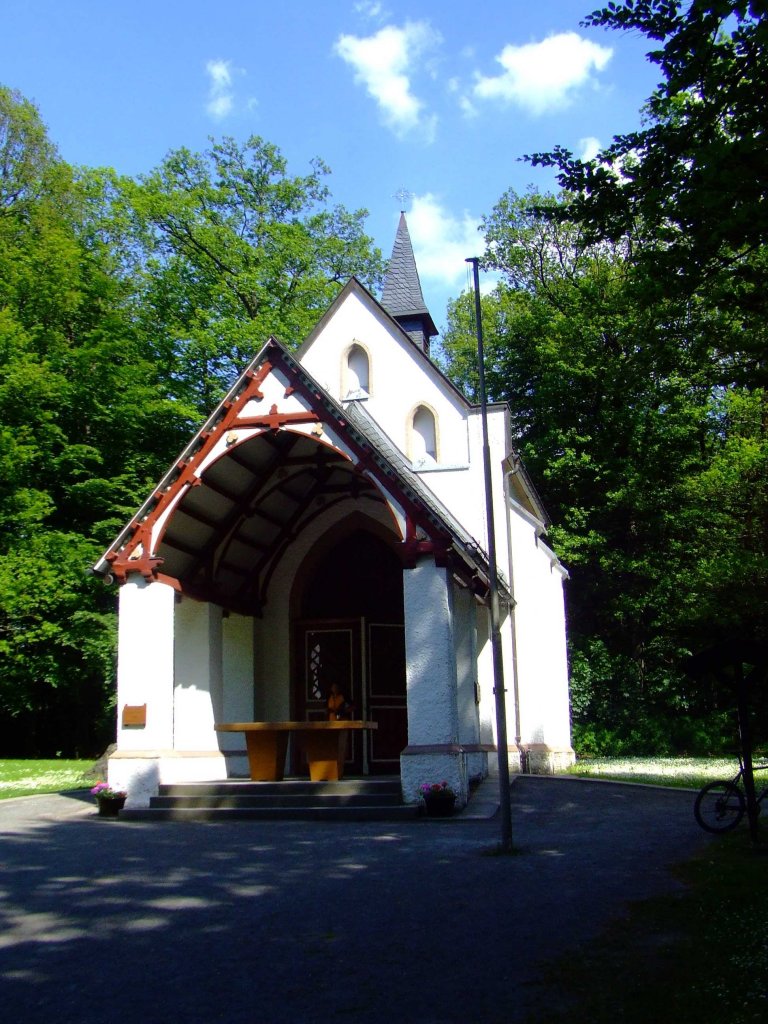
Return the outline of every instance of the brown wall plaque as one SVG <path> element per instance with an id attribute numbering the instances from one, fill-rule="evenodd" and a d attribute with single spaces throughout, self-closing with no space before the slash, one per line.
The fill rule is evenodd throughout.
<path id="1" fill-rule="evenodd" d="M 146 726 L 146 712 L 147 704 L 136 706 L 125 705 L 122 712 L 122 727 L 140 727 L 142 728 Z"/>

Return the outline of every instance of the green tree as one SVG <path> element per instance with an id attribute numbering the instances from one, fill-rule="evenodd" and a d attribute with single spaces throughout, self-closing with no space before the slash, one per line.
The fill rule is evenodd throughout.
<path id="1" fill-rule="evenodd" d="M 0 754 L 95 753 L 111 738 L 115 640 L 115 595 L 89 575 L 89 569 L 187 440 L 190 432 L 272 332 L 298 344 L 351 272 L 373 284 L 382 264 L 362 229 L 364 215 L 330 206 L 324 166 L 317 162 L 306 177 L 290 177 L 278 150 L 255 138 L 239 148 L 231 139 L 213 144 L 208 154 L 172 153 L 159 170 L 134 183 L 107 169 L 74 169 L 59 158 L 35 107 L 13 90 L 0 87 Z"/>
<path id="2" fill-rule="evenodd" d="M 56 153 L 34 107 L 11 90 L 0 88 L 0 135 L 3 164 L 0 218 L 0 750 L 8 753 L 93 752 L 109 738 L 107 713 L 114 679 L 114 598 L 87 573 L 102 547 L 136 506 L 138 495 L 154 480 L 184 437 L 187 420 L 159 388 L 156 370 L 142 355 L 130 313 L 129 294 L 106 244 L 90 223 L 89 187 Z"/>
<path id="3" fill-rule="evenodd" d="M 583 24 L 642 34 L 654 44 L 647 59 L 658 67 L 663 78 L 645 107 L 645 124 L 640 130 L 616 137 L 593 161 L 580 161 L 563 147 L 529 157 L 533 163 L 557 168 L 559 184 L 570 197 L 561 215 L 580 228 L 591 241 L 633 239 L 635 263 L 646 271 L 647 287 L 688 296 L 698 294 L 740 312 L 740 344 L 729 356 L 745 366 L 740 372 L 764 374 L 766 304 L 764 247 L 768 241 L 768 153 L 763 143 L 768 127 L 768 114 L 763 98 L 768 90 L 768 5 L 762 0 L 620 0 L 590 14 Z"/>
<path id="4" fill-rule="evenodd" d="M 488 314 L 499 321 L 501 383 L 520 411 L 520 440 L 529 459 L 539 461 L 562 552 L 574 567 L 570 599 L 576 718 L 598 726 L 638 717 L 638 697 L 655 691 L 670 723 L 669 711 L 706 703 L 681 674 L 684 652 L 730 633 L 765 637 L 764 607 L 768 593 L 765 492 L 768 478 L 765 279 L 768 227 L 765 103 L 768 69 L 766 3 L 731 0 L 618 0 L 586 17 L 585 25 L 642 33 L 652 43 L 647 58 L 660 69 L 661 82 L 647 103 L 642 129 L 617 138 L 592 161 L 579 161 L 563 147 L 528 158 L 558 171 L 562 201 L 534 198 L 521 209 L 503 200 L 487 223 L 490 258 L 507 276 Z M 538 259 L 542 273 L 525 276 L 531 260 Z M 613 295 L 597 282 L 609 281 Z"/>
<path id="5" fill-rule="evenodd" d="M 211 142 L 209 150 L 201 154 L 182 149 L 170 153 L 158 169 L 136 181 L 121 181 L 118 186 L 122 201 L 121 225 L 128 225 L 129 241 L 126 248 L 143 280 L 138 296 L 138 312 L 146 338 L 151 340 L 153 354 L 174 378 L 178 396 L 188 400 L 202 414 L 208 412 L 270 334 L 295 347 L 304 339 L 347 279 L 354 274 L 371 287 L 378 283 L 382 269 L 381 255 L 364 232 L 365 210 L 351 212 L 331 203 L 327 167 L 319 160 L 313 161 L 308 175 L 290 176 L 285 158 L 275 146 L 253 136 L 241 145 L 231 138 Z"/>
<path id="6" fill-rule="evenodd" d="M 719 337 L 732 329 L 731 318 L 702 303 L 656 293 L 650 300 L 642 275 L 638 278 L 628 240 L 593 242 L 580 225 L 563 220 L 559 201 L 536 195 L 520 198 L 509 192 L 485 221 L 487 266 L 502 273 L 502 282 L 483 302 L 489 390 L 493 398 L 509 401 L 516 442 L 539 487 L 553 521 L 552 538 L 571 575 L 568 597 L 574 715 L 579 740 L 643 749 L 716 741 L 721 722 L 710 694 L 693 688 L 684 674 L 684 656 L 751 605 L 751 621 L 756 625 L 765 591 L 765 546 L 758 544 L 752 516 L 760 512 L 760 500 L 749 485 L 760 472 L 765 449 L 749 435 L 757 414 L 722 385 L 723 370 L 715 354 Z M 445 344 L 451 374 L 472 392 L 476 384 L 469 302 L 461 299 L 452 309 Z M 751 556 L 732 565 L 734 525 L 715 496 L 728 466 L 734 501 L 726 500 L 730 512 L 750 500 Z M 744 598 L 729 600 L 728 584 L 738 580 Z M 740 440 L 733 434 L 737 408 L 743 427 Z M 737 448 L 742 456 L 738 469 L 731 455 Z"/>

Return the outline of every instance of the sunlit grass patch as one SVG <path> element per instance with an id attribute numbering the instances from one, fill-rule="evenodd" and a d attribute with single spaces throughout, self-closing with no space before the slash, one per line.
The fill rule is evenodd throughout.
<path id="1" fill-rule="evenodd" d="M 94 784 L 90 773 L 94 762 L 86 760 L 17 760 L 0 760 L 0 799 L 46 793 L 53 793 L 85 788 Z"/>
<path id="2" fill-rule="evenodd" d="M 730 757 L 695 758 L 690 757 L 658 757 L 590 758 L 578 761 L 566 773 L 583 777 L 599 778 L 697 789 L 708 782 L 718 779 L 728 779 L 734 776 L 738 770 L 738 760 L 736 755 Z"/>

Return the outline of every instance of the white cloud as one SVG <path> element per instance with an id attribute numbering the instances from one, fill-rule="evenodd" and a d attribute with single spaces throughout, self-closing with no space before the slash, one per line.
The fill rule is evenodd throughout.
<path id="1" fill-rule="evenodd" d="M 582 161 L 587 162 L 592 161 L 599 153 L 602 148 L 600 140 L 595 137 L 584 137 L 579 140 L 579 144 L 580 150 L 579 157 Z"/>
<path id="2" fill-rule="evenodd" d="M 218 60 L 209 60 L 206 65 L 206 72 L 210 81 L 206 110 L 209 115 L 216 120 L 221 120 L 232 112 L 234 104 L 234 72 L 230 61 Z"/>
<path id="3" fill-rule="evenodd" d="M 421 278 L 458 291 L 467 286 L 467 258 L 482 255 L 484 244 L 479 229 L 480 221 L 466 212 L 456 217 L 446 207 L 442 206 L 434 195 L 428 193 L 413 199 L 411 210 L 407 214 L 408 226 L 414 249 L 414 254 Z"/>
<path id="4" fill-rule="evenodd" d="M 496 100 L 521 107 L 536 115 L 567 107 L 572 103 L 577 89 L 594 80 L 594 72 L 603 70 L 613 55 L 613 50 L 590 41 L 573 32 L 550 35 L 541 42 L 517 46 L 508 44 L 496 58 L 503 70 L 498 76 L 478 76 L 473 91 L 474 98 L 482 100 Z"/>
<path id="5" fill-rule="evenodd" d="M 379 20 L 388 15 L 382 3 L 377 0 L 360 0 L 354 6 L 355 12 L 365 17 L 375 20 Z"/>
<path id="6" fill-rule="evenodd" d="M 368 38 L 341 34 L 335 45 L 335 52 L 355 70 L 355 80 L 363 84 L 382 111 L 385 121 L 398 136 L 402 137 L 414 130 L 420 131 L 429 142 L 434 136 L 436 117 L 426 115 L 425 104 L 413 92 L 409 72 L 412 67 L 421 66 L 423 55 L 438 45 L 443 37 L 426 22 L 407 22 L 403 27 L 387 26 Z"/>

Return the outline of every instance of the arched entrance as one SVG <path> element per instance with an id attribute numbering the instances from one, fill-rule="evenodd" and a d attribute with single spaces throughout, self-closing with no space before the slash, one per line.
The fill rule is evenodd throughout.
<path id="1" fill-rule="evenodd" d="M 332 683 L 337 683 L 354 710 L 354 717 L 376 721 L 379 729 L 350 738 L 346 771 L 355 774 L 399 774 L 399 754 L 407 744 L 406 675 L 405 666 L 402 567 L 393 548 L 372 532 L 358 528 L 335 543 L 309 571 L 297 609 L 298 616 L 293 625 L 292 716 L 298 720 L 321 720 L 327 716 L 326 700 Z M 294 771 L 301 771 L 301 764 L 294 764 Z"/>

